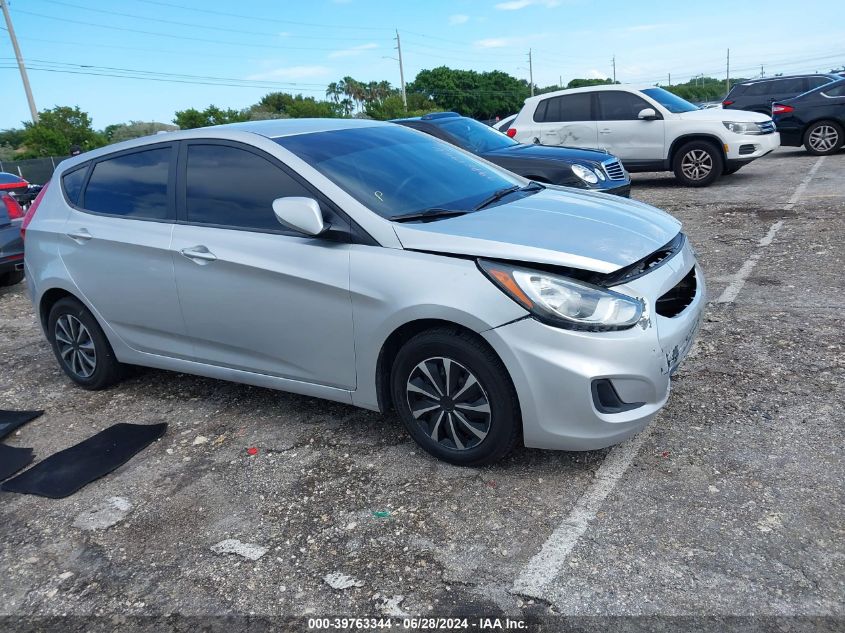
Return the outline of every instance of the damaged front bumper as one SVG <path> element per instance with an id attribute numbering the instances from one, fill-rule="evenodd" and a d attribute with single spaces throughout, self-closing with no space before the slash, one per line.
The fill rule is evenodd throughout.
<path id="1" fill-rule="evenodd" d="M 617 443 L 639 432 L 667 402 L 672 375 L 689 351 L 697 334 L 706 300 L 706 281 L 690 246 L 687 242 L 678 253 L 654 270 L 630 282 L 612 287 L 614 291 L 641 298 L 647 308 L 639 324 L 627 330 L 606 332 L 579 332 L 545 325 L 529 317 L 482 333 L 507 366 L 520 400 L 525 446 L 561 450 L 593 450 Z M 678 292 L 680 287 L 688 296 Z"/>

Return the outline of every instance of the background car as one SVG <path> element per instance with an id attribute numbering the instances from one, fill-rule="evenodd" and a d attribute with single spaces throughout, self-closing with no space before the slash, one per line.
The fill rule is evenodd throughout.
<path id="1" fill-rule="evenodd" d="M 594 190 L 628 197 L 630 193 L 630 178 L 619 160 L 605 152 L 564 147 L 549 147 L 521 144 L 488 126 L 473 119 L 451 112 L 424 115 L 420 117 L 397 120 L 392 122 L 422 131 L 473 153 L 508 170 L 535 181 L 551 184 Z"/>
<path id="2" fill-rule="evenodd" d="M 493 128 L 502 133 L 506 133 L 516 118 L 518 114 L 513 114 L 502 119 L 492 125 Z"/>
<path id="3" fill-rule="evenodd" d="M 845 79 L 840 79 L 788 100 L 774 103 L 772 107 L 773 118 L 780 133 L 782 144 L 792 146 L 804 146 L 809 153 L 816 155 L 825 155 L 832 154 L 840 150 L 845 142 Z"/>
<path id="4" fill-rule="evenodd" d="M 0 286 L 9 286 L 19 283 L 24 278 L 24 248 L 20 233 L 21 222 L 24 215 L 23 210 L 16 200 L 7 193 L 0 191 Z"/>
<path id="5" fill-rule="evenodd" d="M 520 142 L 603 149 L 619 157 L 630 172 L 672 171 L 682 184 L 698 187 L 710 185 L 723 175 L 731 174 L 752 161 L 769 153 L 779 146 L 779 137 L 770 116 L 751 112 L 701 109 L 674 94 L 655 86 L 601 85 L 542 94 L 528 99 L 507 133 Z"/>
<path id="6" fill-rule="evenodd" d="M 782 76 L 748 81 L 737 84 L 732 87 L 722 104 L 725 109 L 746 110 L 770 115 L 772 102 L 793 97 L 839 79 L 836 74 L 808 74 L 806 75 Z"/>
<path id="7" fill-rule="evenodd" d="M 30 185 L 28 181 L 14 174 L 6 172 L 0 172 L 0 193 L 4 193 L 11 194 L 20 200 L 20 196 L 25 196 Z"/>

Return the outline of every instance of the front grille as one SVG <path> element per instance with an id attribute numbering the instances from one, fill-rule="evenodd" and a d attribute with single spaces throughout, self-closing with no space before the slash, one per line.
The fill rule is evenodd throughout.
<path id="1" fill-rule="evenodd" d="M 603 164 L 604 169 L 610 180 L 625 180 L 625 172 L 623 167 L 619 160 L 613 159 L 614 160 L 605 161 Z"/>
<path id="2" fill-rule="evenodd" d="M 769 134 L 774 132 L 776 128 L 773 121 L 769 120 L 764 122 L 758 123 L 758 125 L 762 134 Z"/>
<path id="3" fill-rule="evenodd" d="M 746 155 L 754 153 L 756 149 L 755 145 L 751 144 L 744 144 L 739 147 L 738 152 L 739 155 Z"/>
<path id="4" fill-rule="evenodd" d="M 692 302 L 695 296 L 697 287 L 697 283 L 694 266 L 685 277 L 675 286 L 657 300 L 655 308 L 658 315 L 671 318 L 676 316 L 683 312 Z"/>

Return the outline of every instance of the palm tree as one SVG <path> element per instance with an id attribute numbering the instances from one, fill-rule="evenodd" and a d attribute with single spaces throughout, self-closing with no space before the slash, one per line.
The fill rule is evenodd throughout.
<path id="1" fill-rule="evenodd" d="M 336 103 L 339 103 L 340 96 L 344 94 L 343 87 L 337 82 L 332 82 L 327 86 L 326 93 L 326 97 L 329 98 Z"/>

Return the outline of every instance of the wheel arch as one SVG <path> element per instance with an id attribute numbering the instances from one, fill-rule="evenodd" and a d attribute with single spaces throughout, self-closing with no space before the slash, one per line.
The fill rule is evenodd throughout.
<path id="1" fill-rule="evenodd" d="M 670 147 L 668 158 L 670 166 L 674 164 L 675 155 L 680 148 L 685 144 L 689 142 L 700 141 L 707 142 L 716 147 L 721 154 L 723 160 L 728 159 L 724 150 L 724 142 L 717 136 L 712 134 L 702 133 L 693 133 L 681 136 L 675 139 Z"/>
<path id="2" fill-rule="evenodd" d="M 493 347 L 476 331 L 466 326 L 453 321 L 437 318 L 420 318 L 405 323 L 395 328 L 385 340 L 379 352 L 376 367 L 375 385 L 379 410 L 383 413 L 390 411 L 393 407 L 390 385 L 391 372 L 397 354 L 404 344 L 416 335 L 426 331 L 438 329 L 452 329 L 456 334 L 460 333 L 472 337 L 493 353 L 507 370 L 503 360 Z"/>

